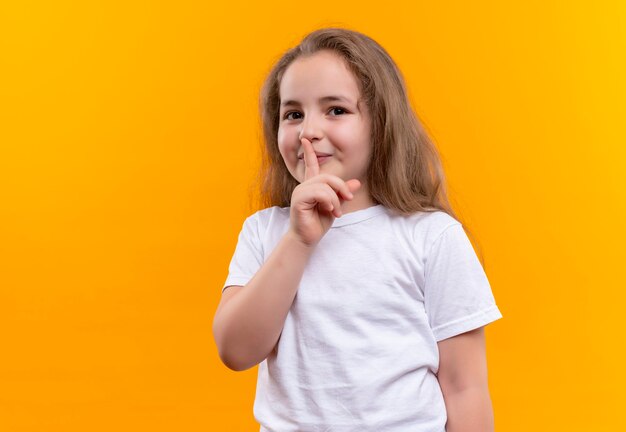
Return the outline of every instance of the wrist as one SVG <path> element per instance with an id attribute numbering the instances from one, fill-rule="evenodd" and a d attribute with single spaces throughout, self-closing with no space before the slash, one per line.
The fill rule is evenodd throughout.
<path id="1" fill-rule="evenodd" d="M 315 248 L 318 242 L 312 243 L 308 243 L 301 239 L 301 237 L 290 227 L 283 237 L 283 241 L 288 244 L 291 248 L 295 248 L 296 250 L 306 254 L 310 254 Z"/>

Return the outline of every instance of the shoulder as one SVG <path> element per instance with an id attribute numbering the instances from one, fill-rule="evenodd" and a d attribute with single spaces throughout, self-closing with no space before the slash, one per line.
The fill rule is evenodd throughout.
<path id="1" fill-rule="evenodd" d="M 418 241 L 422 241 L 426 244 L 431 244 L 448 229 L 453 226 L 463 226 L 457 219 L 445 212 L 440 210 L 428 211 L 421 211 L 408 215 L 400 215 L 388 209 L 388 214 L 391 221 L 395 224 L 403 227 L 407 232 L 411 234 L 414 240 Z"/>
<path id="2" fill-rule="evenodd" d="M 440 243 L 444 238 L 453 245 L 458 245 L 458 243 L 464 239 L 465 233 L 462 224 L 452 216 L 445 212 L 441 211 L 436 211 L 427 215 L 423 229 L 424 230 L 425 244 L 426 250 L 432 251 L 433 246 Z M 451 246 L 455 248 L 457 246 Z"/>
<path id="3" fill-rule="evenodd" d="M 255 232 L 259 236 L 263 233 L 272 228 L 282 229 L 285 225 L 289 223 L 290 207 L 282 207 L 274 206 L 259 210 L 246 217 L 243 223 L 242 231 Z"/>
<path id="4" fill-rule="evenodd" d="M 257 211 L 246 218 L 246 222 L 251 222 L 259 225 L 266 226 L 270 224 L 279 222 L 289 219 L 290 211 L 290 207 L 282 207 L 274 206 L 263 209 Z"/>
<path id="5" fill-rule="evenodd" d="M 449 214 L 443 211 L 439 210 L 433 211 L 425 211 L 417 212 L 407 217 L 413 220 L 415 224 L 419 224 L 430 229 L 437 229 L 444 228 L 456 224 L 460 224 L 459 221 Z"/>

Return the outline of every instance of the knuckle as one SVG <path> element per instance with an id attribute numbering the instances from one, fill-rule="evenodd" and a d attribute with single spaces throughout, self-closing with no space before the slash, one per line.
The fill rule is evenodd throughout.
<path id="1" fill-rule="evenodd" d="M 325 188 L 329 195 L 333 196 L 337 196 L 337 194 L 334 188 L 327 184 L 324 186 L 326 186 Z"/>
<path id="2" fill-rule="evenodd" d="M 316 192 L 315 198 L 319 201 L 328 201 L 328 194 L 327 192 L 323 190 L 320 190 Z"/>

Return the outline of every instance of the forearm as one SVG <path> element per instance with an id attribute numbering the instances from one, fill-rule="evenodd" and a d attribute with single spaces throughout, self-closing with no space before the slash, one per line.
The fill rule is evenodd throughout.
<path id="1" fill-rule="evenodd" d="M 221 358 L 228 367 L 235 370 L 245 370 L 257 364 L 267 357 L 276 344 L 283 328 L 286 317 L 295 297 L 305 267 L 312 252 L 312 248 L 306 246 L 287 233 L 279 242 L 267 260 L 254 276 L 215 316 L 213 326 L 215 338 Z"/>
<path id="2" fill-rule="evenodd" d="M 465 389 L 453 392 L 444 393 L 444 397 L 447 414 L 446 432 L 494 432 L 494 419 L 492 405 L 488 388 L 486 387 L 470 387 Z"/>

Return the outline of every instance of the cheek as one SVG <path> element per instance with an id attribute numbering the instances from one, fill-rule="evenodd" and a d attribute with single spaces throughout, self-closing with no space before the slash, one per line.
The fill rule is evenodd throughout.
<path id="1" fill-rule="evenodd" d="M 333 139 L 337 148 L 344 154 L 352 157 L 360 155 L 368 148 L 369 140 L 369 135 L 364 134 L 359 131 L 358 128 L 350 127 L 334 130 Z"/>
<path id="2" fill-rule="evenodd" d="M 371 155 L 371 138 L 369 133 L 366 129 L 362 131 L 357 128 L 352 128 L 335 135 L 337 149 L 341 152 L 344 163 L 348 163 L 356 169 L 365 169 L 369 163 Z"/>
<path id="3" fill-rule="evenodd" d="M 292 133 L 289 129 L 279 128 L 277 135 L 278 149 L 287 168 L 291 171 L 293 165 L 297 164 L 297 157 L 296 152 L 297 150 L 294 146 L 294 140 L 292 137 Z"/>
<path id="4" fill-rule="evenodd" d="M 286 134 L 284 130 L 285 129 L 279 128 L 277 135 L 277 139 L 279 151 L 283 157 L 284 158 L 287 148 L 286 150 L 288 140 L 286 138 Z"/>

